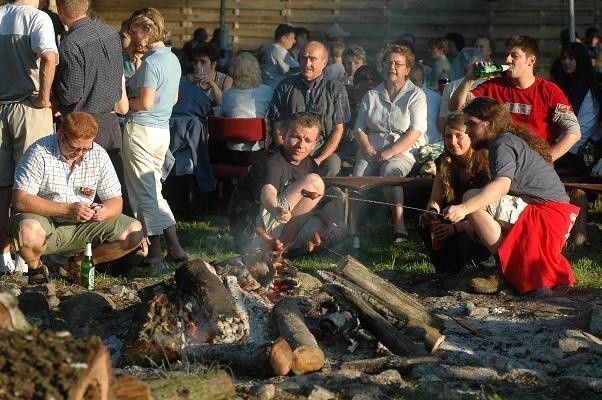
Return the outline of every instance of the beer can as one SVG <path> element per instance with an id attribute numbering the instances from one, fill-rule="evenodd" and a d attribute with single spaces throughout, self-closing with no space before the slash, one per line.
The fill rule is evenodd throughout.
<path id="1" fill-rule="evenodd" d="M 443 241 L 439 240 L 440 239 L 435 238 L 434 233 L 433 233 L 436 227 L 442 224 L 442 221 L 438 219 L 434 220 L 431 220 L 430 223 L 431 238 L 432 242 L 431 246 L 432 250 L 441 250 L 445 247 Z"/>

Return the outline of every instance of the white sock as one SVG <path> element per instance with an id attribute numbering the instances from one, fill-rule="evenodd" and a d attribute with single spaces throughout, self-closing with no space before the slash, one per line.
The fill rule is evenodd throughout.
<path id="1" fill-rule="evenodd" d="M 21 273 L 24 274 L 28 272 L 28 265 L 21 256 L 17 253 L 15 257 L 15 269 L 17 273 Z"/>

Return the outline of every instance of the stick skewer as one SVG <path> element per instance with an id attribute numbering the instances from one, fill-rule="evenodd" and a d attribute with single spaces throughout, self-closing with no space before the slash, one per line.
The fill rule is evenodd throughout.
<path id="1" fill-rule="evenodd" d="M 301 195 L 308 198 L 314 200 L 319 197 L 342 198 L 341 196 L 322 194 L 304 189 L 301 190 Z M 393 206 L 397 206 L 397 204 L 372 200 L 353 197 L 348 197 L 348 200 L 350 200 L 369 203 L 382 205 Z M 442 215 L 440 213 L 435 211 L 403 205 L 401 207 L 409 209 L 431 213 L 438 215 Z"/>

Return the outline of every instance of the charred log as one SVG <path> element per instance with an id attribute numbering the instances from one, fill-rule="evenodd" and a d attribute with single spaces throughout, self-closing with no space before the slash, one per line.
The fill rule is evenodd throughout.
<path id="1" fill-rule="evenodd" d="M 420 321 L 409 319 L 407 315 L 400 315 L 394 312 L 390 309 L 388 304 L 363 288 L 340 276 L 326 271 L 320 271 L 320 275 L 327 281 L 347 290 L 340 293 L 344 298 L 347 294 L 353 298 L 347 298 L 347 303 L 351 302 L 356 313 L 361 313 L 362 309 L 355 304 L 359 301 L 366 302 L 366 306 L 379 313 L 387 322 L 400 331 L 404 335 L 418 341 L 422 341 L 426 350 L 430 353 L 434 353 L 444 341 L 445 336 L 440 333 L 438 329 L 431 327 Z M 345 303 L 345 299 L 339 297 L 339 301 Z M 390 350 L 396 354 L 406 354 L 404 353 L 398 353 L 390 348 Z"/>
<path id="2" fill-rule="evenodd" d="M 341 369 L 360 371 L 364 373 L 375 374 L 388 369 L 394 369 L 403 374 L 407 374 L 414 365 L 423 364 L 438 363 L 440 360 L 436 357 L 431 356 L 419 357 L 387 356 L 389 357 L 382 357 L 369 359 L 357 360 L 347 362 L 343 362 L 340 366 Z"/>
<path id="3" fill-rule="evenodd" d="M 399 319 L 406 320 L 420 321 L 424 324 L 430 326 L 440 329 L 444 327 L 443 320 L 432 313 L 421 304 L 411 295 L 402 290 L 381 278 L 351 256 L 347 256 L 337 267 L 334 272 L 339 275 L 359 286 L 382 301 Z"/>
<path id="4" fill-rule="evenodd" d="M 279 338 L 276 342 L 235 344 L 201 345 L 189 346 L 185 352 L 189 362 L 200 362 L 206 364 L 217 363 L 228 367 L 238 374 L 246 376 L 263 377 L 278 375 L 285 375 L 289 372 L 292 356 L 292 352 L 285 339 Z"/>
<path id="5" fill-rule="evenodd" d="M 245 323 L 237 312 L 229 295 L 221 280 L 217 277 L 212 267 L 204 261 L 190 261 L 176 270 L 175 276 L 176 284 L 181 290 L 183 309 L 196 326 L 204 329 L 197 332 L 199 342 L 222 343 L 232 343 L 240 340 L 249 332 L 245 328 Z"/>
<path id="6" fill-rule="evenodd" d="M 413 342 L 398 329 L 377 312 L 359 295 L 354 291 L 347 287 L 335 284 L 325 284 L 323 288 L 340 303 L 346 305 L 359 319 L 363 327 L 368 330 L 385 346 L 393 353 L 399 355 L 417 356 L 427 354 L 424 350 Z"/>
<path id="7" fill-rule="evenodd" d="M 154 363 L 161 365 L 165 361 L 172 361 L 180 359 L 183 342 L 183 330 L 178 306 L 179 302 L 178 291 L 165 283 L 153 286 L 152 291 L 148 291 L 137 308 L 127 337 L 124 344 L 124 349 L 120 365 L 148 365 Z"/>

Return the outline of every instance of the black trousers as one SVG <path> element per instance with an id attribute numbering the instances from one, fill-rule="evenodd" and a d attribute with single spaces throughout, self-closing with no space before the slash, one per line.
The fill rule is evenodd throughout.
<path id="1" fill-rule="evenodd" d="M 419 234 L 423 241 L 428 254 L 435 269 L 436 273 L 457 273 L 461 271 L 467 263 L 473 260 L 475 264 L 482 267 L 494 267 L 496 262 L 494 257 L 485 246 L 472 240 L 466 233 L 460 233 L 455 235 L 444 240 L 443 247 L 439 250 L 433 250 L 431 236 L 429 228 L 423 229 L 417 222 L 416 226 Z"/>

